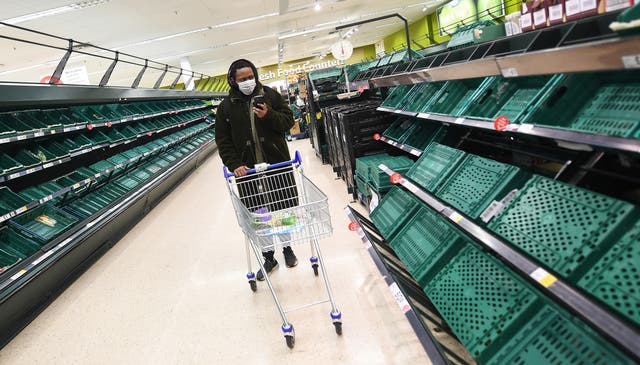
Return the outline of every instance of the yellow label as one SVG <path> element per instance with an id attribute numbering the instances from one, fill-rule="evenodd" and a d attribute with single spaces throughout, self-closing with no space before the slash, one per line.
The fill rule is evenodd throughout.
<path id="1" fill-rule="evenodd" d="M 56 134 L 56 132 L 57 131 L 53 130 L 52 129 L 51 134 Z"/>
<path id="2" fill-rule="evenodd" d="M 317 118 L 318 120 L 322 118 L 322 114 L 321 112 L 317 112 L 316 116 L 316 120 Z"/>
<path id="3" fill-rule="evenodd" d="M 539 283 L 546 288 L 547 288 L 554 284 L 557 280 L 558 279 L 554 276 L 550 274 L 547 274 L 539 280 Z"/>
<path id="4" fill-rule="evenodd" d="M 450 219 L 456 223 L 457 223 L 461 221 L 463 217 L 459 214 L 458 213 L 454 213 L 450 215 Z"/>

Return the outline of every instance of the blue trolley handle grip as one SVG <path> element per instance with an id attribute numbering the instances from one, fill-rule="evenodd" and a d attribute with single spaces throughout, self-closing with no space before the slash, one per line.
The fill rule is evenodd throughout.
<path id="1" fill-rule="evenodd" d="M 267 170 L 269 170 L 283 167 L 288 166 L 295 164 L 301 164 L 302 160 L 301 155 L 299 151 L 295 151 L 295 156 L 293 160 L 287 161 L 267 165 Z M 229 178 L 235 176 L 234 172 L 229 171 L 225 165 L 223 168 L 224 177 Z M 251 174 L 256 173 L 256 168 L 252 168 L 247 170 L 247 174 Z"/>

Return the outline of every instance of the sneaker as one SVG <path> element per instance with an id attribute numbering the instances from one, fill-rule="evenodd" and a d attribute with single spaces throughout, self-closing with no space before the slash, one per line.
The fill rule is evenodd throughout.
<path id="1" fill-rule="evenodd" d="M 283 250 L 286 266 L 289 268 L 294 267 L 298 264 L 298 260 L 291 247 L 285 247 Z"/>
<path id="2" fill-rule="evenodd" d="M 264 263 L 264 267 L 266 271 L 267 274 L 269 274 L 275 269 L 279 266 L 277 260 L 273 259 L 273 261 L 267 259 Z M 261 268 L 257 273 L 256 278 L 259 281 L 263 281 L 265 278 Z"/>

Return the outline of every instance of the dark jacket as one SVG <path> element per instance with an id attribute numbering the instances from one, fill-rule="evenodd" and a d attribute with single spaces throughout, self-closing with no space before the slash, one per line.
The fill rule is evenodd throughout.
<path id="1" fill-rule="evenodd" d="M 255 147 L 253 142 L 250 118 L 250 110 L 249 104 L 252 96 L 246 96 L 233 87 L 228 95 L 218 107 L 216 121 L 216 130 L 215 137 L 223 163 L 232 171 L 241 166 L 253 167 L 256 163 Z M 265 93 L 265 102 L 268 108 L 268 112 L 264 118 L 260 119 L 255 115 L 255 123 L 264 153 L 265 163 L 275 163 L 290 160 L 290 156 L 284 134 L 293 127 L 294 123 L 292 112 L 280 94 L 269 88 L 265 88 L 258 81 L 254 94 Z M 230 106 L 229 110 L 225 110 L 227 106 Z"/>

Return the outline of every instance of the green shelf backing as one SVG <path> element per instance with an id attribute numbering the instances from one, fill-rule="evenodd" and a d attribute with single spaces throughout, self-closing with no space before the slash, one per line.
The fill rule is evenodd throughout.
<path id="1" fill-rule="evenodd" d="M 457 252 L 467 244 L 467 239 L 443 217 L 427 207 L 421 207 L 398 232 L 390 242 L 391 246 L 416 281 L 423 287 L 430 283 L 436 273 L 454 257 Z"/>
<path id="2" fill-rule="evenodd" d="M 568 365 L 578 364 L 601 365 L 614 365 L 634 364 L 631 360 L 627 358 L 614 348 L 605 340 L 585 326 L 568 315 L 550 306 L 545 306 L 525 324 L 515 335 L 511 336 L 501 350 L 484 363 L 488 365 L 536 365 L 541 364 Z"/>
<path id="3" fill-rule="evenodd" d="M 622 316 L 633 322 L 640 328 L 640 221 L 634 225 L 632 229 L 605 254 L 601 256 L 595 264 L 583 278 L 579 281 L 578 285 L 597 298 L 608 305 Z"/>
<path id="4" fill-rule="evenodd" d="M 431 192 L 435 191 L 440 184 L 447 178 L 449 174 L 458 164 L 463 159 L 465 154 L 463 151 L 433 142 L 427 146 L 420 157 L 406 175 L 408 177 L 419 185 Z"/>
<path id="5" fill-rule="evenodd" d="M 602 250 L 608 249 L 619 237 L 627 219 L 631 219 L 637 215 L 633 205 L 580 188 L 540 176 L 534 176 L 525 186 L 506 208 L 489 226 L 491 230 L 569 280 L 573 281 L 580 276 L 580 272 L 592 266 Z"/>
<path id="6" fill-rule="evenodd" d="M 500 200 L 513 189 L 521 188 L 530 175 L 517 167 L 474 155 L 467 155 L 437 191 L 436 195 L 473 219 L 477 219 L 494 200 Z"/>
<path id="7" fill-rule="evenodd" d="M 471 245 L 467 245 L 437 275 L 424 289 L 430 299 L 461 342 L 474 357 L 482 356 L 491 343 L 495 342 L 508 327 L 522 325 L 529 317 L 529 312 L 533 307 L 536 297 L 532 289 L 503 264 Z"/>
<path id="8" fill-rule="evenodd" d="M 420 203 L 409 193 L 403 190 L 399 187 L 395 186 L 389 192 L 380 202 L 378 206 L 371 212 L 370 217 L 373 222 L 385 238 L 389 241 L 393 238 L 395 233 L 413 213 L 419 207 Z"/>
<path id="9" fill-rule="evenodd" d="M 48 204 L 44 204 L 26 212 L 21 215 L 16 217 L 9 221 L 11 225 L 19 229 L 22 234 L 37 241 L 45 243 L 49 241 L 73 226 L 78 220 L 74 217 Z"/>

